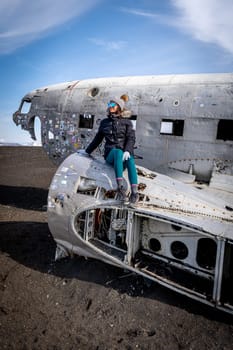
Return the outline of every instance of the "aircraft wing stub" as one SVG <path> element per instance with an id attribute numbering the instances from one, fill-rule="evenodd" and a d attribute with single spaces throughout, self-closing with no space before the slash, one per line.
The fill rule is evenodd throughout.
<path id="1" fill-rule="evenodd" d="M 229 312 L 233 309 L 233 299 L 226 286 L 232 282 L 233 276 L 231 261 L 233 261 L 233 213 L 224 207 L 224 200 L 211 197 L 209 201 L 205 192 L 161 174 L 139 167 L 139 204 L 133 207 L 124 204 L 115 198 L 117 186 L 115 178 L 114 169 L 99 158 L 85 156 L 75 153 L 66 158 L 57 171 L 51 183 L 48 200 L 48 222 L 50 230 L 59 248 L 63 253 L 84 255 L 133 271 L 190 297 Z M 129 185 L 125 178 L 125 184 L 129 189 Z"/>

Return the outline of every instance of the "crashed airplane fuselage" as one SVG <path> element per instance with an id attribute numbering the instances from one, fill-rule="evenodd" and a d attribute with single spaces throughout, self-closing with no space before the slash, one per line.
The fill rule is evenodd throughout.
<path id="1" fill-rule="evenodd" d="M 32 91 L 23 98 L 19 109 L 13 117 L 16 124 L 29 131 L 34 139 L 34 122 L 36 117 L 40 118 L 42 144 L 48 154 L 59 166 L 50 186 L 48 201 L 48 221 L 51 232 L 57 244 L 57 257 L 73 253 L 102 260 L 109 263 L 129 269 L 181 293 L 233 314 L 233 133 L 233 74 L 205 74 L 201 75 L 159 76 L 115 78 L 108 78 L 78 81 L 50 86 Z M 77 153 L 78 149 L 86 147 L 96 133 L 100 122 L 106 115 L 106 103 L 115 97 L 122 98 L 132 113 L 131 119 L 135 127 L 137 140 L 135 152 L 139 179 L 139 190 L 140 198 L 138 206 L 133 208 L 119 202 L 116 198 L 116 183 L 113 169 L 106 164 L 101 156 L 102 146 L 95 152 L 93 157 L 87 157 Z M 29 107 L 27 112 L 23 111 L 26 103 Z M 129 186 L 126 177 L 124 186 Z"/>

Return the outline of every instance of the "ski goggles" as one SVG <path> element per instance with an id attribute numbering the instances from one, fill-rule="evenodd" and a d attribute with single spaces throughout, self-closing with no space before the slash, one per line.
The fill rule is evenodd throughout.
<path id="1" fill-rule="evenodd" d="M 114 106 L 118 105 L 114 102 L 110 102 L 107 104 L 108 108 L 116 107 Z"/>

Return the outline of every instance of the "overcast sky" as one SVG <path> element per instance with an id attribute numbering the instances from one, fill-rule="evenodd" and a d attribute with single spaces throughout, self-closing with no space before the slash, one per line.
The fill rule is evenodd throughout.
<path id="1" fill-rule="evenodd" d="M 196 73 L 233 72 L 233 0 L 111 0 L 87 0 L 83 1 L 73 0 L 39 0 L 35 1 L 27 0 L 0 0 L 0 55 L 1 83 L 0 142 L 30 142 L 31 140 L 27 133 L 14 125 L 12 118 L 13 112 L 17 110 L 21 99 L 27 92 L 39 87 L 60 82 L 81 79 L 99 77 L 133 75 L 180 74 Z"/>

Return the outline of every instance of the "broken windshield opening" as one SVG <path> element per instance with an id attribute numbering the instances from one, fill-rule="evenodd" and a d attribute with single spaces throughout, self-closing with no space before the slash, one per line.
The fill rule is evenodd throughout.
<path id="1" fill-rule="evenodd" d="M 30 111 L 31 105 L 31 101 L 28 101 L 24 100 L 21 106 L 20 111 L 21 113 L 26 114 Z"/>

